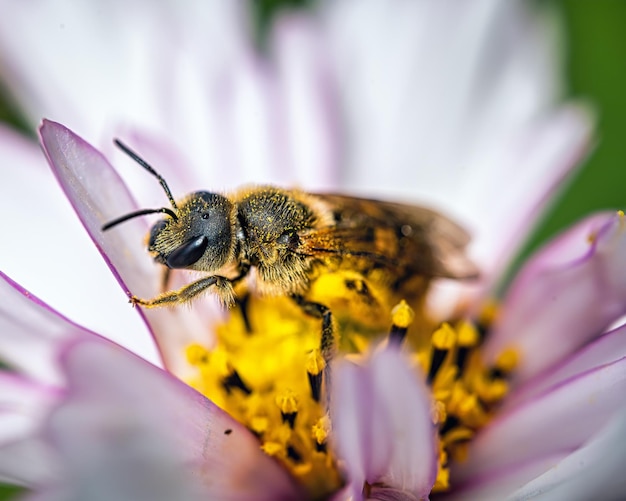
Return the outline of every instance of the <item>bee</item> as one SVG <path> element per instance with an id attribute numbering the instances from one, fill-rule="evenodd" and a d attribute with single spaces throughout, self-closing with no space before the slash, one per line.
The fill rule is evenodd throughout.
<path id="1" fill-rule="evenodd" d="M 336 194 L 315 194 L 269 186 L 257 186 L 242 189 L 228 195 L 203 191 L 193 192 L 177 203 L 164 179 L 153 168 L 119 140 L 114 140 L 117 146 L 158 179 L 172 207 L 141 210 L 124 215 L 105 224 L 102 229 L 106 230 L 135 217 L 161 212 L 165 217 L 153 225 L 148 237 L 148 250 L 156 261 L 168 270 L 187 269 L 208 274 L 176 290 L 166 291 L 150 299 L 131 297 L 131 303 L 149 308 L 189 302 L 211 289 L 227 307 L 234 304 L 245 288 L 263 296 L 288 296 L 307 314 L 322 319 L 322 346 L 332 344 L 334 336 L 332 314 L 328 306 L 310 298 L 312 284 L 327 274 L 344 270 L 352 281 L 351 287 L 367 297 L 372 283 L 377 289 L 390 291 L 393 297 L 413 301 L 422 297 L 430 280 L 436 278 L 471 279 L 478 275 L 477 269 L 464 253 L 470 237 L 461 227 L 443 215 L 426 208 Z"/>

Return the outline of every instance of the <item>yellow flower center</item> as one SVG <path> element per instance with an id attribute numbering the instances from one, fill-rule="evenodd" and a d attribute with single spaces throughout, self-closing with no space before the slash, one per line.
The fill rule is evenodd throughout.
<path id="1" fill-rule="evenodd" d="M 263 298 L 248 296 L 242 304 L 233 309 L 228 320 L 217 328 L 217 343 L 213 349 L 194 344 L 187 348 L 187 360 L 198 370 L 189 384 L 213 401 L 258 436 L 263 450 L 283 463 L 306 487 L 314 499 L 323 499 L 346 483 L 329 443 L 332 425 L 326 411 L 323 384 L 326 363 L 320 349 L 321 321 L 304 313 L 298 304 L 286 297 Z M 434 491 L 448 489 L 448 464 L 450 459 L 463 461 L 468 441 L 489 419 L 495 406 L 507 393 L 506 375 L 516 366 L 517 358 L 514 351 L 503 353 L 495 367 L 487 368 L 482 365 L 478 350 L 481 340 L 479 329 L 469 322 L 461 320 L 436 326 L 425 317 L 420 304 L 410 307 L 403 300 L 394 307 L 385 291 L 372 290 L 362 279 L 348 271 L 339 271 L 317 279 L 311 292 L 315 300 L 330 307 L 335 317 L 338 356 L 357 357 L 367 352 L 386 330 L 390 338 L 403 339 L 415 362 L 421 366 L 432 389 L 432 414 L 438 430 L 440 448 L 439 469 Z M 374 316 L 367 307 L 365 297 L 374 298 L 379 310 L 382 304 L 388 314 Z"/>

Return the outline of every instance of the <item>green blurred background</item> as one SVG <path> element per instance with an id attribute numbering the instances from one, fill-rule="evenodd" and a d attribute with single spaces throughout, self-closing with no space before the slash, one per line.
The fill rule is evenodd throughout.
<path id="1" fill-rule="evenodd" d="M 556 206 L 552 209 L 527 247 L 525 254 L 535 248 L 539 243 L 587 213 L 600 209 L 626 209 L 626 85 L 626 0 L 538 0 L 538 3 L 557 9 L 562 13 L 567 44 L 566 74 L 568 85 L 567 94 L 571 97 L 585 100 L 593 104 L 598 116 L 597 143 L 577 177 Z M 274 11 L 281 6 L 300 6 L 311 4 L 311 0 L 258 0 L 252 2 L 258 13 L 260 32 L 267 26 Z M 0 88 L 0 119 L 20 126 L 21 122 L 16 108 L 4 99 Z M 0 499 L 11 497 L 15 490 L 0 487 Z"/>
<path id="2" fill-rule="evenodd" d="M 553 4 L 562 10 L 569 49 L 566 67 L 570 96 L 587 100 L 593 104 L 598 114 L 597 145 L 586 162 L 578 177 L 559 203 L 551 212 L 538 233 L 536 240 L 544 238 L 583 215 L 599 208 L 626 208 L 626 136 L 626 11 L 626 3 L 622 0 L 568 0 L 562 1 L 552 0 Z"/>

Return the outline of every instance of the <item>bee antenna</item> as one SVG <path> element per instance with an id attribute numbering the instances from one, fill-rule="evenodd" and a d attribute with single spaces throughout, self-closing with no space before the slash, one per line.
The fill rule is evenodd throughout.
<path id="1" fill-rule="evenodd" d="M 117 225 L 133 218 L 145 215 L 156 213 L 163 213 L 171 216 L 174 220 L 178 220 L 176 213 L 172 210 L 168 208 L 160 208 L 158 209 L 143 209 L 135 211 L 115 219 L 109 222 L 102 226 L 102 231 L 106 231 Z"/>
<path id="2" fill-rule="evenodd" d="M 159 182 L 164 190 L 173 208 L 177 210 L 178 208 L 170 190 L 164 178 L 151 166 L 136 153 L 118 139 L 114 139 L 114 144 L 118 147 L 123 151 L 130 157 L 150 173 L 157 178 Z"/>

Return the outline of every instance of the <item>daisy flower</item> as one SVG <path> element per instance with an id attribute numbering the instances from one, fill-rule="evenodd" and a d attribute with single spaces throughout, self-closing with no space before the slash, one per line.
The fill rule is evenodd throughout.
<path id="1" fill-rule="evenodd" d="M 6 479 L 29 486 L 44 500 L 91 496 L 143 499 L 339 499 L 502 498 L 615 496 L 620 492 L 619 453 L 609 445 L 623 436 L 623 329 L 606 330 L 624 313 L 623 214 L 599 214 L 577 225 L 529 260 L 495 313 L 476 316 L 455 302 L 450 323 L 431 324 L 424 343 L 398 342 L 397 333 L 422 321 L 403 305 L 390 312 L 392 340 L 377 347 L 358 330 L 341 332 L 359 358 L 338 356 L 334 362 L 329 406 L 318 397 L 314 384 L 325 363 L 318 358 L 319 322 L 304 317 L 284 299 L 253 299 L 250 337 L 240 316 L 222 317 L 209 301 L 199 300 L 190 308 L 139 310 L 159 350 L 153 356 L 166 370 L 160 369 L 63 317 L 3 275 L 3 356 L 14 372 L 3 374 L 6 427 L 0 450 L 0 471 Z M 177 193 L 247 181 L 297 183 L 315 190 L 331 188 L 417 201 L 444 209 L 470 229 L 476 242 L 468 251 L 483 270 L 482 291 L 488 291 L 550 195 L 584 151 L 590 127 L 584 110 L 574 106 L 555 107 L 554 55 L 548 50 L 549 25 L 523 2 L 480 2 L 462 13 L 456 3 L 415 2 L 344 1 L 320 4 L 315 13 L 284 16 L 273 28 L 267 56 L 255 52 L 249 42 L 244 4 L 196 4 L 187 13 L 168 4 L 136 13 L 113 2 L 105 22 L 88 9 L 77 13 L 59 3 L 50 9 L 52 24 L 15 4 L 12 30 L 22 15 L 41 21 L 38 34 L 55 25 L 48 49 L 66 55 L 67 71 L 54 72 L 45 89 L 25 85 L 38 59 L 24 62 L 29 36 L 19 48 L 3 39 L 2 55 L 14 91 L 32 112 L 59 117 L 93 142 L 119 135 L 157 165 Z M 131 178 L 146 172 L 127 168 L 130 191 L 103 154 L 65 127 L 46 120 L 39 131 L 42 145 L 56 178 L 125 293 L 152 298 L 160 288 L 159 270 L 146 256 L 142 239 L 150 225 L 135 219 L 106 234 L 100 228 L 113 218 L 164 198 L 156 182 Z M 65 232 L 66 213 L 41 208 L 49 194 L 43 193 L 15 217 L 15 252 L 22 256 L 11 275 L 34 285 L 52 280 L 46 268 L 30 277 L 36 262 L 24 253 L 41 251 L 41 242 L 64 241 L 56 262 L 63 272 L 92 268 L 74 256 L 88 252 L 83 241 Z M 117 316 L 121 296 L 104 297 L 92 275 L 53 279 L 48 302 L 69 301 L 68 314 L 86 305 L 104 316 L 85 319 L 108 337 L 127 338 L 133 330 Z M 116 76 L 125 53 L 144 88 L 119 84 L 120 108 L 93 96 L 114 93 L 98 69 L 93 87 L 85 84 L 94 54 L 75 42 L 102 39 L 115 28 L 117 47 L 107 47 L 98 62 L 109 61 Z M 1 150 L 17 159 L 25 178 L 11 178 L 14 187 L 40 174 L 30 147 L 6 130 Z M 207 18 L 221 20 L 210 35 L 228 48 L 218 55 L 207 41 Z M 77 104 L 71 113 L 75 90 L 90 93 L 93 116 Z M 77 67 L 86 73 L 80 84 L 69 82 Z M 22 193 L 8 189 L 9 203 Z M 338 288 L 335 297 L 355 297 Z"/>

